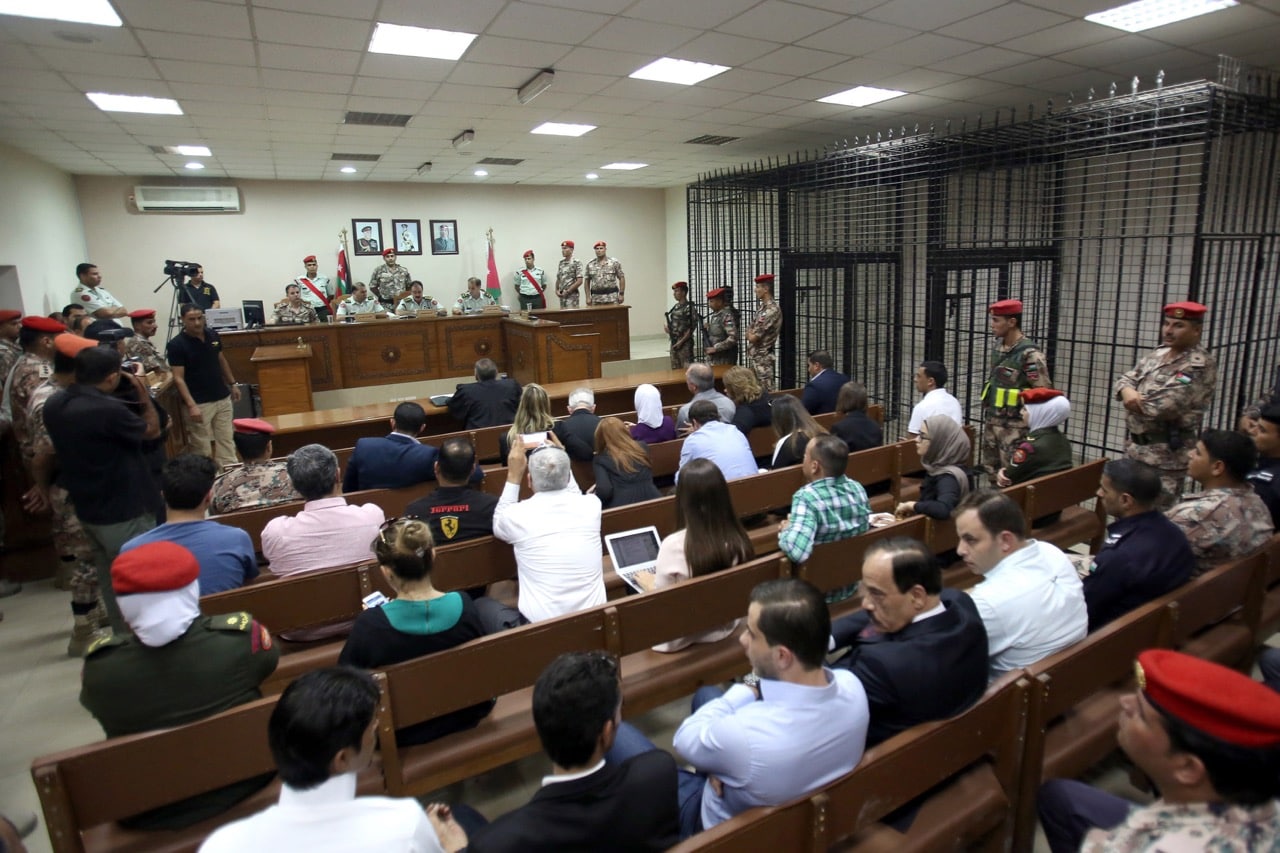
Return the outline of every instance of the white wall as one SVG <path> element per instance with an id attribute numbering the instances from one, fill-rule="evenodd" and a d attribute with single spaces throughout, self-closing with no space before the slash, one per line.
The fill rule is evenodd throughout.
<path id="1" fill-rule="evenodd" d="M 632 335 L 659 334 L 669 291 L 666 207 L 663 190 L 552 187 L 372 184 L 327 182 L 234 181 L 241 190 L 243 213 L 211 215 L 135 213 L 127 201 L 139 179 L 81 176 L 74 179 L 84 217 L 89 257 L 103 269 L 104 286 L 128 306 L 168 309 L 168 293 L 153 294 L 167 258 L 203 263 L 207 279 L 219 289 L 223 304 L 231 308 L 245 298 L 273 301 L 283 295 L 285 284 L 302 272 L 301 257 L 317 254 L 321 273 L 333 277 L 340 229 L 350 230 L 352 218 L 381 218 L 384 241 L 391 239 L 391 219 L 420 219 L 425 239 L 429 219 L 457 219 L 460 254 L 448 256 L 402 255 L 399 259 L 434 298 L 454 300 L 464 289 L 467 276 L 486 277 L 486 229 L 495 231 L 497 264 L 507 302 L 515 307 L 513 280 L 524 250 L 533 248 L 538 263 L 553 281 L 562 239 L 577 243 L 576 257 L 585 262 L 594 256 L 591 245 L 603 238 L 626 272 Z M 355 280 L 366 280 L 381 258 L 349 256 Z"/>
<path id="2" fill-rule="evenodd" d="M 666 241 L 667 252 L 666 265 L 666 279 L 668 286 L 676 281 L 688 281 L 689 275 L 687 190 L 685 186 L 669 187 L 664 192 L 667 234 Z M 667 305 L 675 303 L 668 289 Z"/>
<path id="3" fill-rule="evenodd" d="M 85 258 L 86 239 L 73 180 L 69 175 L 24 153 L 0 145 L 0 185 L 3 189 L 3 202 L 0 206 L 0 267 L 11 267 L 0 280 L 0 308 L 19 308 L 29 314 L 48 314 L 63 307 L 75 282 L 74 267 Z"/>

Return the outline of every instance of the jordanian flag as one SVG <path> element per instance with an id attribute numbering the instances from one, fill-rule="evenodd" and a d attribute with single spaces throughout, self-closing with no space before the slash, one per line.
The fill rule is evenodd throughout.
<path id="1" fill-rule="evenodd" d="M 493 240 L 491 236 L 488 242 L 487 277 L 486 287 L 489 294 L 497 303 L 501 304 L 502 300 L 501 284 L 496 264 Z"/>
<path id="2" fill-rule="evenodd" d="M 353 292 L 353 288 L 349 265 L 348 265 L 345 247 L 340 243 L 337 256 L 337 286 L 339 294 L 349 294 Z"/>

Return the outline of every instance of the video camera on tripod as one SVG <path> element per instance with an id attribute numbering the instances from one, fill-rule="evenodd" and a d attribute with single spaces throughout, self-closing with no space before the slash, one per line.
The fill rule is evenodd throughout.
<path id="1" fill-rule="evenodd" d="M 171 260 L 166 260 L 165 265 L 163 270 L 165 275 L 174 279 L 176 284 L 180 285 L 183 278 L 188 278 L 194 275 L 200 269 L 201 265 L 197 263 Z"/>

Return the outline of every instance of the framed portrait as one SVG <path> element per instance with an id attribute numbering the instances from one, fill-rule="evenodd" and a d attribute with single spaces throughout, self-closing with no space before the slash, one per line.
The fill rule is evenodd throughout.
<path id="1" fill-rule="evenodd" d="M 436 255 L 447 255 L 458 254 L 458 240 L 456 220 L 429 220 L 431 243 L 431 254 Z"/>
<path id="2" fill-rule="evenodd" d="M 385 247 L 383 239 L 380 219 L 352 219 L 352 227 L 354 254 L 358 256 L 365 255 L 380 255 Z"/>
<path id="3" fill-rule="evenodd" d="M 422 255 L 420 220 L 406 220 L 392 219 L 392 229 L 393 241 L 390 247 L 395 249 L 398 255 Z"/>

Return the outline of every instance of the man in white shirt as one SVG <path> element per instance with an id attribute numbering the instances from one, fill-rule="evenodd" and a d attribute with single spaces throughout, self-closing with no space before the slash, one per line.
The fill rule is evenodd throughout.
<path id="1" fill-rule="evenodd" d="M 448 813 L 433 803 L 425 812 L 418 801 L 377 796 L 356 797 L 357 775 L 369 766 L 376 749 L 376 711 L 380 699 L 377 686 L 367 673 L 351 668 L 327 668 L 306 673 L 286 687 L 268 723 L 268 742 L 283 783 L 278 804 L 255 815 L 223 826 L 207 838 L 200 848 L 201 853 L 237 853 L 247 850 L 353 851 L 410 851 L 414 853 L 441 853 L 465 846 L 465 835 Z"/>
<path id="2" fill-rule="evenodd" d="M 948 377 L 946 369 L 941 361 L 926 360 L 917 367 L 914 377 L 915 387 L 925 396 L 913 407 L 908 426 L 908 435 L 913 438 L 917 436 L 925 419 L 931 416 L 940 414 L 948 416 L 960 426 L 964 427 L 964 417 L 959 401 L 944 387 Z"/>
<path id="3" fill-rule="evenodd" d="M 515 441 L 508 455 L 508 476 L 492 520 L 495 538 L 513 544 L 519 579 L 518 615 L 508 612 L 500 627 L 526 622 L 537 622 L 603 604 L 606 600 L 602 571 L 601 502 L 593 495 L 582 495 L 571 477 L 570 459 L 551 433 L 547 434 L 551 443 L 540 446 L 527 456 L 523 443 Z M 528 500 L 519 501 L 520 486 L 527 474 L 533 494 Z M 488 612 L 482 609 L 482 618 L 490 631 L 494 627 Z"/>
<path id="4" fill-rule="evenodd" d="M 987 631 L 990 675 L 993 680 L 1008 671 L 1028 666 L 1083 639 L 1087 635 L 1088 618 L 1081 580 L 1067 556 L 1053 544 L 1026 538 L 1027 523 L 1019 506 L 998 490 L 986 489 L 972 493 L 958 506 L 955 517 L 959 543 L 956 549 L 968 568 L 985 579 L 969 592 Z"/>

